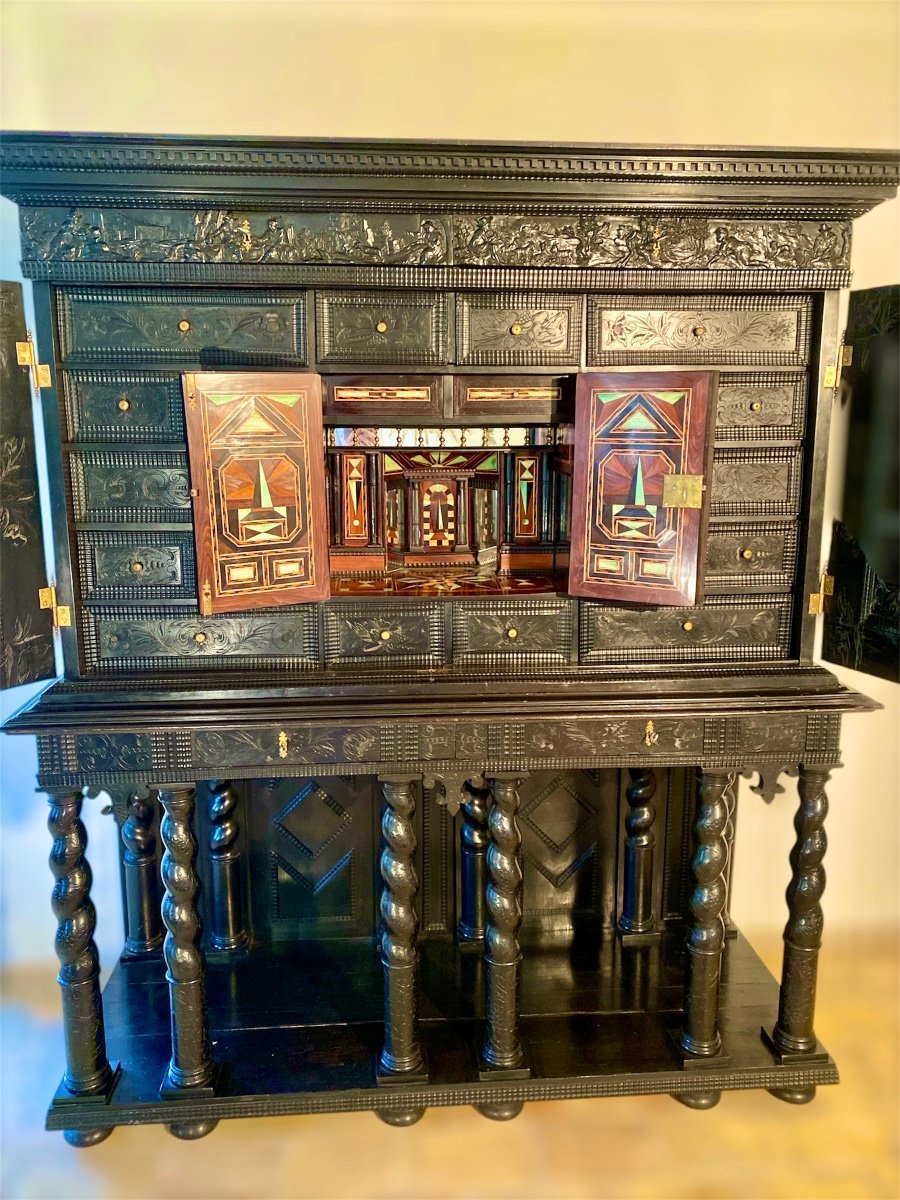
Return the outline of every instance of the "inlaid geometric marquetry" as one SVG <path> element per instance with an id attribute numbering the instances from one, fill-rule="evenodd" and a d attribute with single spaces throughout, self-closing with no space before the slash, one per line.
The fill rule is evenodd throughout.
<path id="1" fill-rule="evenodd" d="M 711 425 L 715 412 L 713 375 L 700 372 L 581 375 L 577 390 L 573 519 L 569 587 L 571 594 L 654 604 L 693 604 L 702 593 L 702 542 L 706 525 Z"/>
<path id="2" fill-rule="evenodd" d="M 274 602 L 293 603 L 323 599 L 329 595 L 324 498 L 320 377 L 294 374 L 266 375 L 201 374 L 184 376 L 186 418 L 195 500 L 195 528 L 201 613 L 240 610 Z"/>
<path id="3" fill-rule="evenodd" d="M 342 540 L 345 545 L 361 544 L 365 545 L 369 543 L 368 524 L 368 509 L 369 505 L 367 471 L 367 460 L 365 454 L 342 454 L 339 459 L 341 468 L 341 483 L 343 503 L 343 517 Z"/>

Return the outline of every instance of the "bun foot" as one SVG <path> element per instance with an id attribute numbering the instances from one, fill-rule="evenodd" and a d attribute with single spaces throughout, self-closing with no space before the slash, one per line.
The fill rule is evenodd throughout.
<path id="1" fill-rule="evenodd" d="M 776 1088 L 768 1089 L 771 1095 L 784 1102 L 795 1105 L 804 1105 L 813 1101 L 816 1094 L 816 1085 L 810 1085 L 805 1087 L 783 1088 Z"/>
<path id="2" fill-rule="evenodd" d="M 182 1140 L 196 1140 L 205 1136 L 212 1132 L 218 1123 L 218 1120 L 199 1120 L 195 1121 L 186 1121 L 169 1124 L 166 1129 L 175 1137 Z"/>
<path id="3" fill-rule="evenodd" d="M 78 1148 L 89 1148 L 107 1139 L 113 1131 L 112 1127 L 87 1130 L 70 1130 L 64 1131 L 64 1139 L 68 1144 Z"/>
<path id="4" fill-rule="evenodd" d="M 475 1105 L 476 1110 L 483 1116 L 493 1121 L 505 1121 L 512 1120 L 520 1114 L 524 1106 L 524 1101 L 509 1101 L 507 1102 L 489 1102 Z"/>
<path id="5" fill-rule="evenodd" d="M 386 1124 L 396 1127 L 408 1127 L 417 1123 L 423 1116 L 426 1110 L 424 1107 L 413 1107 L 405 1109 L 375 1110 L 377 1117 Z"/>
<path id="6" fill-rule="evenodd" d="M 670 1094 L 674 1100 L 687 1107 L 697 1110 L 707 1110 L 717 1106 L 721 1098 L 721 1091 L 709 1091 L 707 1092 L 695 1092 L 680 1094 Z"/>

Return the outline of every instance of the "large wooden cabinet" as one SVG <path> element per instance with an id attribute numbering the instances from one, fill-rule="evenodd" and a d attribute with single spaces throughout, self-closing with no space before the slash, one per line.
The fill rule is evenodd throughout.
<path id="1" fill-rule="evenodd" d="M 219 140 L 14 134 L 2 140 L 3 193 L 20 205 L 24 274 L 33 282 L 56 561 L 54 608 L 66 673 L 6 726 L 39 737 L 40 785 L 48 793 L 67 1064 L 47 1125 L 88 1146 L 122 1123 L 163 1122 L 179 1137 L 202 1137 L 221 1117 L 370 1108 L 391 1124 L 411 1124 L 429 1105 L 470 1104 L 500 1120 L 530 1099 L 658 1092 L 707 1108 L 727 1089 L 759 1087 L 798 1104 L 838 1076 L 814 1032 L 815 965 L 820 941 L 826 779 L 839 760 L 840 715 L 872 706 L 813 662 L 829 409 L 840 368 L 839 291 L 848 284 L 851 219 L 894 193 L 899 163 L 883 152 Z M 732 922 L 728 900 L 739 776 L 769 799 L 786 772 L 799 788 L 782 980 L 770 978 Z M 127 942 L 101 996 L 81 804 L 108 790 L 120 828 Z"/>

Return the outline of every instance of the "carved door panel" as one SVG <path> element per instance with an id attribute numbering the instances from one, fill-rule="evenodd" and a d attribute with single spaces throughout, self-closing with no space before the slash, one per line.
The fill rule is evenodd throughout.
<path id="1" fill-rule="evenodd" d="M 270 374 L 203 373 L 184 375 L 186 424 L 190 456 L 200 610 L 202 615 L 269 605 L 321 600 L 330 595 L 322 422 L 321 380 L 317 375 L 288 373 Z"/>
<path id="2" fill-rule="evenodd" d="M 576 426 L 569 591 L 576 595 L 657 605 L 695 604 L 701 597 L 709 505 L 709 482 L 717 375 L 710 372 L 609 373 L 580 375 L 576 395 Z"/>

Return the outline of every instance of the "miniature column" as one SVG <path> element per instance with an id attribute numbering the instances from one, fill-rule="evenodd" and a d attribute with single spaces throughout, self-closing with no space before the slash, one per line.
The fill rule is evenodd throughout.
<path id="1" fill-rule="evenodd" d="M 241 870 L 240 830 L 237 818 L 239 795 L 229 780 L 211 780 L 209 810 L 210 824 L 209 851 L 211 895 L 210 916 L 211 922 L 210 943 L 216 949 L 235 950 L 244 946 L 248 940 L 244 924 Z"/>
<path id="2" fill-rule="evenodd" d="M 653 801 L 657 788 L 655 771 L 645 768 L 629 768 L 630 782 L 626 795 L 630 810 L 626 819 L 625 864 L 622 914 L 619 923 L 619 931 L 626 934 L 645 934 L 653 931 L 655 923 L 653 908 L 653 867 L 656 811 Z"/>
<path id="3" fill-rule="evenodd" d="M 486 896 L 486 855 L 490 838 L 488 827 L 490 788 L 478 786 L 478 780 L 471 780 L 465 786 L 461 808 L 463 819 L 460 835 L 461 865 L 461 913 L 458 928 L 460 940 L 471 941 L 484 939 L 487 919 Z"/>
<path id="4" fill-rule="evenodd" d="M 128 814 L 122 826 L 121 837 L 124 849 L 123 860 L 127 935 L 125 945 L 125 954 L 131 956 L 150 954 L 162 944 L 163 936 L 160 908 L 158 850 L 154 827 L 156 808 L 155 798 L 151 795 L 145 798 L 134 792 L 128 797 Z"/>

